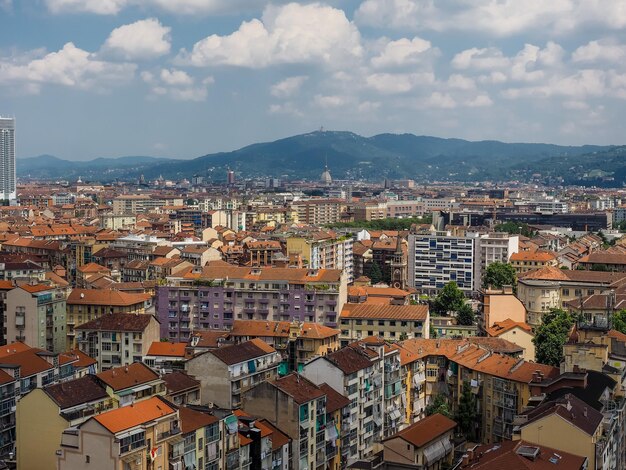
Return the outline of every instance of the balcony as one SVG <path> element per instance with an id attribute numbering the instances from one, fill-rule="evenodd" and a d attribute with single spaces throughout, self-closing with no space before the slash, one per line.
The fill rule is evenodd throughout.
<path id="1" fill-rule="evenodd" d="M 180 434 L 181 430 L 178 426 L 173 426 L 168 430 L 158 433 L 158 439 L 156 439 L 160 441 L 166 439 L 167 439 L 175 435 L 176 435 Z"/>

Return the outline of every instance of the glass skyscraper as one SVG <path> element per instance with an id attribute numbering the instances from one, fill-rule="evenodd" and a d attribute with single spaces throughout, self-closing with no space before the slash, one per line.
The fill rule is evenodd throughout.
<path id="1" fill-rule="evenodd" d="M 0 200 L 7 200 L 12 201 L 16 200 L 16 180 L 15 157 L 15 118 L 4 118 L 0 116 Z"/>

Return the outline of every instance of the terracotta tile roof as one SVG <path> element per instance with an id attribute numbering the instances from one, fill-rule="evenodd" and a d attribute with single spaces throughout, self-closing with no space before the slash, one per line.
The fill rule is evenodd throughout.
<path id="1" fill-rule="evenodd" d="M 291 439 L 285 434 L 273 425 L 266 419 L 256 420 L 256 424 L 261 430 L 263 426 L 264 427 L 271 431 L 272 451 L 275 451 L 290 443 Z"/>
<path id="2" fill-rule="evenodd" d="M 180 392 L 193 389 L 200 386 L 200 382 L 191 376 L 182 371 L 174 371 L 170 373 L 162 375 L 161 378 L 165 383 L 169 395 L 180 393 Z"/>
<path id="3" fill-rule="evenodd" d="M 523 441 L 505 441 L 495 444 L 486 444 L 473 449 L 474 459 L 465 465 L 461 465 L 460 469 L 485 470 L 553 470 L 557 469 L 578 470 L 585 468 L 586 457 L 578 456 L 559 450 L 536 444 Z M 531 459 L 524 455 L 527 452 L 533 452 L 536 448 L 538 451 L 537 456 Z"/>
<path id="4" fill-rule="evenodd" d="M 555 259 L 556 257 L 555 253 L 543 251 L 520 251 L 511 255 L 510 260 L 512 262 L 518 261 L 549 262 Z"/>
<path id="5" fill-rule="evenodd" d="M 201 348 L 205 348 L 214 349 L 218 348 L 221 339 L 225 340 L 228 337 L 229 333 L 224 331 L 211 331 L 209 330 L 205 331 L 195 330 L 193 334 L 192 338 L 198 338 L 196 345 L 193 347 Z"/>
<path id="6" fill-rule="evenodd" d="M 187 346 L 187 343 L 172 343 L 164 341 L 154 341 L 151 345 L 147 353 L 148 356 L 165 356 L 185 358 L 185 350 Z"/>
<path id="7" fill-rule="evenodd" d="M 78 271 L 84 274 L 91 273 L 110 273 L 110 269 L 93 262 L 86 264 L 77 268 L 77 272 Z"/>
<path id="8" fill-rule="evenodd" d="M 622 342 L 626 343 L 626 334 L 620 332 L 616 330 L 613 329 L 608 332 L 607 336 L 611 338 L 616 339 Z"/>
<path id="9" fill-rule="evenodd" d="M 10 290 L 14 288 L 13 282 L 9 280 L 0 280 L 0 290 Z"/>
<path id="10" fill-rule="evenodd" d="M 144 303 L 152 298 L 150 294 L 142 293 L 133 293 L 123 292 L 112 289 L 73 289 L 67 300 L 67 305 L 92 305 L 115 306 L 131 306 Z"/>
<path id="11" fill-rule="evenodd" d="M 14 342 L 0 347 L 0 359 L 10 355 L 20 352 L 27 351 L 32 349 L 31 347 L 22 342 Z"/>
<path id="12" fill-rule="evenodd" d="M 286 394 L 293 398 L 294 401 L 299 404 L 303 404 L 321 397 L 325 395 L 324 391 L 318 386 L 309 380 L 297 373 L 294 372 L 286 376 L 274 380 L 270 383 Z"/>
<path id="13" fill-rule="evenodd" d="M 223 263 L 216 264 L 210 262 L 204 267 L 200 277 L 204 279 L 227 279 L 236 280 L 241 279 L 259 281 L 286 281 L 294 283 L 321 282 L 339 282 L 343 271 L 336 269 L 320 269 L 315 271 L 304 268 L 276 268 L 272 267 L 254 268 L 240 267 L 229 265 L 224 267 Z"/>
<path id="14" fill-rule="evenodd" d="M 608 252 L 597 251 L 589 254 L 583 257 L 579 261 L 580 263 L 595 264 L 620 265 L 626 265 L 626 254 L 622 253 Z"/>
<path id="15" fill-rule="evenodd" d="M 235 320 L 232 328 L 230 332 L 230 336 L 259 337 L 273 337 L 288 338 L 289 336 L 291 322 L 287 321 L 239 320 Z M 300 337 L 320 339 L 336 336 L 341 332 L 337 329 L 333 329 L 317 323 L 307 322 L 301 323 L 301 333 Z"/>
<path id="16" fill-rule="evenodd" d="M 148 326 L 153 319 L 158 322 L 156 318 L 149 314 L 111 313 L 113 314 L 105 314 L 99 317 L 75 327 L 76 330 L 105 331 L 128 332 L 143 332 Z"/>
<path id="17" fill-rule="evenodd" d="M 207 353 L 212 354 L 227 365 L 231 365 L 251 360 L 268 354 L 275 353 L 276 350 L 263 341 L 257 338 L 239 344 L 230 346 L 225 346 L 215 350 L 210 351 Z"/>
<path id="18" fill-rule="evenodd" d="M 67 362 L 72 362 L 74 368 L 81 369 L 97 364 L 97 360 L 89 356 L 83 352 L 78 349 L 73 349 L 68 352 L 60 354 L 59 359 L 61 364 L 63 362 L 63 358 L 67 358 Z"/>
<path id="19" fill-rule="evenodd" d="M 526 413 L 528 418 L 526 423 L 521 425 L 521 427 L 550 415 L 556 414 L 584 432 L 590 436 L 594 435 L 598 427 L 602 425 L 603 414 L 587 404 L 573 394 L 567 394 L 553 401 L 543 403 Z"/>
<path id="20" fill-rule="evenodd" d="M 48 284 L 23 284 L 18 287 L 32 294 L 47 291 L 53 290 L 55 287 Z"/>
<path id="21" fill-rule="evenodd" d="M 151 398 L 126 406 L 97 415 L 93 418 L 112 433 L 117 433 L 166 416 L 175 414 L 176 410 L 160 397 L 156 396 Z"/>
<path id="22" fill-rule="evenodd" d="M 348 398 L 343 395 L 326 383 L 323 383 L 318 386 L 326 395 L 326 413 L 332 413 L 345 407 L 349 406 L 351 402 Z"/>
<path id="23" fill-rule="evenodd" d="M 372 319 L 389 319 L 396 320 L 419 321 L 427 320 L 428 312 L 428 306 L 424 305 L 397 305 L 375 304 L 361 303 L 363 304 L 344 304 L 340 317 L 341 318 Z"/>
<path id="24" fill-rule="evenodd" d="M 108 397 L 106 390 L 97 379 L 94 375 L 87 375 L 80 378 L 45 387 L 44 392 L 58 405 L 61 410 L 83 404 L 105 399 Z"/>
<path id="25" fill-rule="evenodd" d="M 507 319 L 500 322 L 495 322 L 492 327 L 488 328 L 487 331 L 488 336 L 496 337 L 509 331 L 515 328 L 519 328 L 530 333 L 532 332 L 532 328 L 528 324 L 524 322 L 516 322 L 510 319 Z"/>
<path id="26" fill-rule="evenodd" d="M 150 368 L 141 362 L 137 362 L 127 366 L 110 369 L 106 371 L 98 373 L 96 376 L 103 382 L 112 388 L 115 392 L 143 384 L 159 379 L 159 375 Z"/>
<path id="27" fill-rule="evenodd" d="M 324 358 L 333 364 L 342 371 L 345 375 L 349 375 L 360 370 L 373 366 L 373 363 L 367 355 L 363 353 L 365 348 L 361 348 L 348 346 L 324 356 Z"/>
<path id="28" fill-rule="evenodd" d="M 20 373 L 20 377 L 23 378 L 49 370 L 53 369 L 53 365 L 43 358 L 47 356 L 54 356 L 55 354 L 36 348 L 30 348 L 16 353 L 5 355 L 0 358 L 0 367 L 4 367 L 8 368 L 19 367 Z"/>
<path id="29" fill-rule="evenodd" d="M 181 407 L 179 410 L 179 415 L 181 423 L 181 430 L 182 434 L 186 434 L 212 424 L 219 422 L 219 418 L 209 414 L 198 411 L 185 407 Z"/>
<path id="30" fill-rule="evenodd" d="M 394 435 L 391 436 L 385 440 L 395 439 L 399 437 L 416 447 L 420 448 L 432 441 L 442 436 L 446 433 L 452 430 L 457 426 L 456 422 L 439 413 L 435 413 L 414 423 L 408 427 Z"/>
<path id="31" fill-rule="evenodd" d="M 539 269 L 530 271 L 519 276 L 519 280 L 536 280 L 559 281 L 585 282 L 594 283 L 603 283 L 608 284 L 626 278 L 626 273 L 593 271 L 575 270 L 564 270 L 551 266 L 547 266 Z"/>
<path id="32" fill-rule="evenodd" d="M 16 382 L 16 379 L 6 372 L 2 370 L 0 370 L 0 385 L 4 385 L 9 383 Z"/>

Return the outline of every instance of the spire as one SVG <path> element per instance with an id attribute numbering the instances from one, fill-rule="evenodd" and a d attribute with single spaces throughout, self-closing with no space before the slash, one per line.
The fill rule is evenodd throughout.
<path id="1" fill-rule="evenodd" d="M 396 245 L 395 254 L 403 254 L 402 249 L 402 237 L 398 234 L 396 242 Z"/>

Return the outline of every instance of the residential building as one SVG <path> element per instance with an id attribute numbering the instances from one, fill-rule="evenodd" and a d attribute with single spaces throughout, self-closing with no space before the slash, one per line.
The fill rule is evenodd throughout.
<path id="1" fill-rule="evenodd" d="M 153 211 L 164 206 L 183 206 L 184 201 L 182 197 L 171 196 L 158 197 L 147 194 L 145 195 L 123 195 L 115 197 L 112 202 L 113 214 L 135 214 Z"/>
<path id="2" fill-rule="evenodd" d="M 107 393 L 113 400 L 116 406 L 126 406 L 146 399 L 156 395 L 165 396 L 166 392 L 165 384 L 158 374 L 141 362 L 136 362 L 127 366 L 113 368 L 96 374 L 97 379 L 104 386 Z"/>
<path id="3" fill-rule="evenodd" d="M 143 358 L 143 362 L 147 365 L 163 374 L 169 373 L 175 370 L 184 370 L 185 362 L 187 358 L 187 343 L 172 343 L 165 341 L 155 341 L 150 346 L 146 354 Z"/>
<path id="4" fill-rule="evenodd" d="M 76 334 L 76 342 L 80 350 L 98 361 L 98 369 L 103 371 L 114 367 L 129 365 L 135 362 L 140 362 L 147 353 L 152 343 L 159 340 L 159 322 L 153 315 L 147 314 L 112 313 L 104 315 L 82 324 L 75 328 Z"/>
<path id="5" fill-rule="evenodd" d="M 201 405 L 200 385 L 200 381 L 190 376 L 183 371 L 177 370 L 172 372 L 164 374 L 161 377 L 165 384 L 166 390 L 166 399 L 178 406 Z"/>
<path id="6" fill-rule="evenodd" d="M 539 470 L 557 468 L 576 470 L 590 470 L 588 459 L 559 449 L 548 447 L 542 443 L 535 444 L 521 440 L 515 441 L 505 441 L 495 444 L 479 445 L 466 450 L 459 469 L 486 470 L 502 470 L 504 461 L 506 468 L 522 468 L 530 470 Z"/>
<path id="7" fill-rule="evenodd" d="M 184 247 L 181 251 L 180 258 L 190 263 L 195 266 L 201 267 L 205 266 L 208 262 L 221 260 L 220 252 L 215 248 L 204 245 L 198 245 L 192 244 Z"/>
<path id="8" fill-rule="evenodd" d="M 19 341 L 46 350 L 58 353 L 66 351 L 66 298 L 64 290 L 48 284 L 24 284 L 7 292 L 6 297 L 6 309 L 5 316 L 6 338 L 7 342 Z"/>
<path id="9" fill-rule="evenodd" d="M 294 201 L 292 204 L 292 209 L 297 212 L 298 223 L 318 226 L 322 226 L 335 223 L 341 220 L 345 213 L 347 208 L 347 204 L 345 200 L 341 199 L 311 199 L 307 200 Z"/>
<path id="10" fill-rule="evenodd" d="M 172 440 L 168 446 L 167 455 L 167 460 L 170 469 L 192 469 L 219 468 L 217 452 L 213 452 L 213 449 L 218 450 L 214 440 L 211 444 L 206 439 L 207 433 L 214 439 L 215 425 L 219 426 L 219 417 L 184 407 L 180 407 L 178 411 L 180 419 L 180 438 Z M 209 458 L 214 461 L 214 467 L 211 467 Z"/>
<path id="11" fill-rule="evenodd" d="M 514 268 L 518 276 L 527 272 L 549 266 L 556 267 L 558 263 L 556 254 L 552 252 L 542 251 L 521 251 L 514 254 L 510 257 L 510 263 Z"/>
<path id="12" fill-rule="evenodd" d="M 496 323 L 509 319 L 516 322 L 526 322 L 526 309 L 524 305 L 514 293 L 513 286 L 503 286 L 502 289 L 487 288 L 480 291 L 480 301 L 481 315 L 478 316 L 478 323 L 480 331 L 485 331 Z"/>
<path id="13" fill-rule="evenodd" d="M 59 451 L 57 453 L 57 469 L 62 470 L 81 470 L 92 461 L 99 468 L 122 470 L 130 468 L 168 468 L 170 456 L 168 450 L 179 438 L 181 431 L 178 410 L 160 397 L 153 397 L 139 403 L 102 413 L 93 417 L 76 427 L 70 427 L 63 432 Z"/>
<path id="14" fill-rule="evenodd" d="M 554 308 L 562 308 L 567 306 L 569 302 L 581 297 L 594 295 L 608 289 L 616 282 L 626 277 L 626 273 L 571 270 L 563 270 L 553 267 L 546 267 L 523 274 L 518 279 L 517 296 L 527 309 L 527 323 L 533 326 L 539 325 L 543 314 Z"/>
<path id="15" fill-rule="evenodd" d="M 430 316 L 430 326 L 429 333 L 432 338 L 442 338 L 454 339 L 474 337 L 478 335 L 478 326 L 474 324 L 470 325 L 459 325 L 455 317 L 445 316 Z"/>
<path id="16" fill-rule="evenodd" d="M 281 356 L 276 350 L 259 339 L 254 339 L 237 345 L 227 346 L 197 354 L 186 362 L 186 371 L 201 381 L 201 395 L 204 400 L 210 400 L 222 408 L 233 409 L 241 406 L 242 396 L 247 390 L 262 382 L 277 377 Z"/>
<path id="17" fill-rule="evenodd" d="M 17 437 L 16 441 L 18 470 L 55 468 L 56 462 L 55 452 L 58 448 L 63 431 L 67 428 L 79 425 L 94 415 L 112 409 L 115 404 L 103 385 L 93 374 L 57 384 L 35 389 L 21 398 L 17 404 L 16 421 Z"/>
<path id="18" fill-rule="evenodd" d="M 7 201 L 15 201 L 17 197 L 16 188 L 15 145 L 15 119 L 0 116 L 0 155 L 1 169 L 0 178 L 0 199 Z"/>
<path id="19" fill-rule="evenodd" d="M 601 251 L 595 251 L 583 257 L 578 260 L 578 266 L 585 269 L 611 271 L 626 273 L 626 253 L 621 252 Z"/>
<path id="20" fill-rule="evenodd" d="M 350 283 L 354 280 L 353 243 L 352 237 L 348 236 L 339 236 L 333 232 L 328 232 L 318 231 L 318 232 L 288 235 L 286 239 L 286 251 L 288 256 L 298 255 L 301 256 L 303 264 L 311 269 L 339 270 L 343 270 L 347 282 Z"/>
<path id="21" fill-rule="evenodd" d="M 343 308 L 340 318 L 340 341 L 342 346 L 369 336 L 378 336 L 391 341 L 416 338 L 429 338 L 430 324 L 429 309 L 427 305 L 385 305 L 365 303 L 359 304 L 346 303 Z"/>
<path id="22" fill-rule="evenodd" d="M 478 287 L 474 271 L 477 235 L 463 237 L 453 236 L 450 231 L 433 231 L 428 233 L 410 233 L 408 239 L 408 285 L 425 294 L 435 294 L 449 282 L 454 281 L 466 295 L 470 295 Z"/>
<path id="23" fill-rule="evenodd" d="M 313 358 L 324 355 L 339 348 L 339 330 L 330 328 L 316 323 L 304 322 L 282 322 L 245 320 L 235 320 L 232 329 L 228 334 L 235 344 L 257 338 L 262 340 L 282 353 L 283 360 L 279 367 L 279 375 L 285 375 L 293 370 L 301 371 L 305 364 Z"/>
<path id="24" fill-rule="evenodd" d="M 350 416 L 343 420 L 344 425 L 341 432 L 342 440 L 342 453 L 348 464 L 372 457 L 375 449 L 375 443 L 380 442 L 383 436 L 384 414 L 386 412 L 383 408 L 385 393 L 383 378 L 384 360 L 382 353 L 363 345 L 354 343 L 337 351 L 313 360 L 306 365 L 302 375 L 317 384 L 326 383 L 350 400 Z"/>
<path id="25" fill-rule="evenodd" d="M 73 289 L 67 298 L 67 343 L 68 349 L 74 347 L 75 343 L 75 328 L 87 322 L 98 318 L 106 314 L 116 314 L 120 313 L 133 314 L 145 314 L 152 304 L 152 298 L 149 294 L 139 293 L 129 293 L 120 291 L 116 289 Z"/>
<path id="26" fill-rule="evenodd" d="M 339 314 L 347 296 L 346 278 L 340 270 L 320 270 L 289 268 L 234 267 L 218 261 L 205 266 L 202 271 L 177 278 L 169 278 L 170 284 L 157 287 L 156 310 L 161 323 L 161 336 L 174 342 L 188 340 L 193 329 L 224 330 L 231 328 L 235 319 L 250 320 L 294 321 L 318 322 L 330 327 L 336 327 Z"/>
<path id="27" fill-rule="evenodd" d="M 487 329 L 487 335 L 490 337 L 502 338 L 523 348 L 524 351 L 522 357 L 527 361 L 535 361 L 535 345 L 533 342 L 534 335 L 531 326 L 524 322 L 516 322 L 510 319 L 508 319 L 503 321 L 494 323 L 491 327 Z"/>
<path id="28" fill-rule="evenodd" d="M 366 201 L 366 202 L 355 203 L 351 205 L 351 209 L 354 221 L 368 221 L 385 219 L 387 216 L 387 202 Z"/>
<path id="29" fill-rule="evenodd" d="M 383 442 L 383 459 L 387 468 L 411 468 L 434 469 L 449 467 L 453 464 L 455 446 L 454 441 L 454 431 L 457 426 L 456 422 L 439 413 L 436 413 L 416 422 L 399 432 L 386 438 Z"/>
<path id="30" fill-rule="evenodd" d="M 487 234 L 480 235 L 477 241 L 476 254 L 476 261 L 475 265 L 476 269 L 475 276 L 477 286 L 482 285 L 482 281 L 485 271 L 489 265 L 495 262 L 508 263 L 513 255 L 519 252 L 519 237 L 516 235 L 511 235 L 505 232 L 491 232 Z"/>

